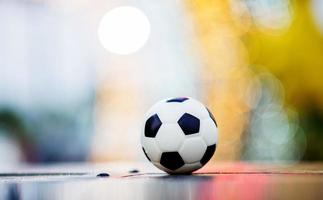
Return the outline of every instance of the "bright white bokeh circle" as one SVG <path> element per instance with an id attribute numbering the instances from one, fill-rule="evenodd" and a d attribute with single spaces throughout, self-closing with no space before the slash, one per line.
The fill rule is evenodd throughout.
<path id="1" fill-rule="evenodd" d="M 100 22 L 98 29 L 98 37 L 101 43 L 105 49 L 112 53 L 124 55 L 133 53 L 139 50 L 145 44 L 149 37 L 150 33 L 150 24 L 148 19 L 144 13 L 140 10 L 134 7 L 126 6 L 117 7 L 107 12 L 103 17 Z"/>

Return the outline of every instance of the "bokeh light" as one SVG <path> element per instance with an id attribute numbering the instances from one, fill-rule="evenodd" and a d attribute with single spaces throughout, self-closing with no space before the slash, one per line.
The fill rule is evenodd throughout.
<path id="1" fill-rule="evenodd" d="M 252 109 L 251 118 L 249 125 L 250 128 L 246 130 L 247 133 L 244 147 L 245 151 L 242 157 L 247 160 L 255 160 L 265 162 L 293 163 L 298 161 L 303 155 L 305 148 L 306 139 L 303 134 L 299 129 L 299 120 L 297 115 L 295 112 L 287 110 L 284 105 L 284 89 L 280 81 L 270 73 L 266 72 L 267 73 L 260 73 L 257 77 L 261 85 L 261 95 L 259 100 L 255 107 Z M 302 136 L 302 143 L 301 145 L 296 137 Z"/>
<path id="2" fill-rule="evenodd" d="M 283 32 L 287 29 L 288 29 L 292 21 L 293 17 L 293 10 L 289 0 L 274 0 L 276 1 L 260 0 L 254 1 L 246 0 L 245 2 L 249 8 L 254 21 L 257 26 L 268 34 L 269 33 L 279 33 Z"/>
<path id="3" fill-rule="evenodd" d="M 118 54 L 128 54 L 133 53 L 139 50 L 145 44 L 149 37 L 150 31 L 150 24 L 148 19 L 144 13 L 135 7 L 124 6 L 122 7 L 118 7 L 111 10 L 106 13 L 101 20 L 100 24 L 98 28 L 98 36 L 100 41 L 104 48 L 113 53 Z"/>
<path id="4" fill-rule="evenodd" d="M 312 11 L 312 15 L 314 20 L 314 23 L 317 25 L 318 29 L 321 33 L 323 36 L 323 11 L 322 13 L 323 7 L 323 0 L 311 0 L 310 3 L 310 7 Z"/>

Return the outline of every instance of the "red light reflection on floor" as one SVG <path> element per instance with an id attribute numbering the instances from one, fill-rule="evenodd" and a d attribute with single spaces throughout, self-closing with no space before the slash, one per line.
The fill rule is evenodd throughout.
<path id="1" fill-rule="evenodd" d="M 212 176 L 211 180 L 206 182 L 202 182 L 198 187 L 198 191 L 196 194 L 198 199 L 228 199 L 226 200 L 235 199 L 261 199 L 265 198 L 266 192 L 270 177 L 268 175 L 259 173 L 249 173 L 251 172 L 255 172 L 256 168 L 253 166 L 242 164 L 235 164 L 235 165 L 213 168 L 208 168 L 197 171 L 199 173 Z"/>

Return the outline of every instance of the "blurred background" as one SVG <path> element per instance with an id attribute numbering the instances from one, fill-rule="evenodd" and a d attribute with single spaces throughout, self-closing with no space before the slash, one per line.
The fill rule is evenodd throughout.
<path id="1" fill-rule="evenodd" d="M 173 96 L 191 96 L 205 103 L 216 116 L 220 132 L 218 148 L 212 161 L 251 161 L 275 163 L 297 163 L 303 161 L 323 161 L 323 0 L 188 0 L 184 1 L 114 0 L 0 0 L 0 165 L 18 165 L 23 163 L 135 161 L 145 161 L 139 140 L 143 116 L 147 109 L 160 99 Z"/>

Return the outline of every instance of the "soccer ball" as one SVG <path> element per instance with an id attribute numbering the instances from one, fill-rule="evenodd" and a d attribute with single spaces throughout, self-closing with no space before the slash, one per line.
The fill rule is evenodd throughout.
<path id="1" fill-rule="evenodd" d="M 160 169 L 170 174 L 183 173 L 190 173 L 200 168 L 208 162 L 215 152 L 218 139 L 217 123 L 209 110 L 200 102 L 191 98 L 184 97 L 163 100 L 156 103 L 146 114 L 141 137 L 142 148 L 147 159 Z"/>

